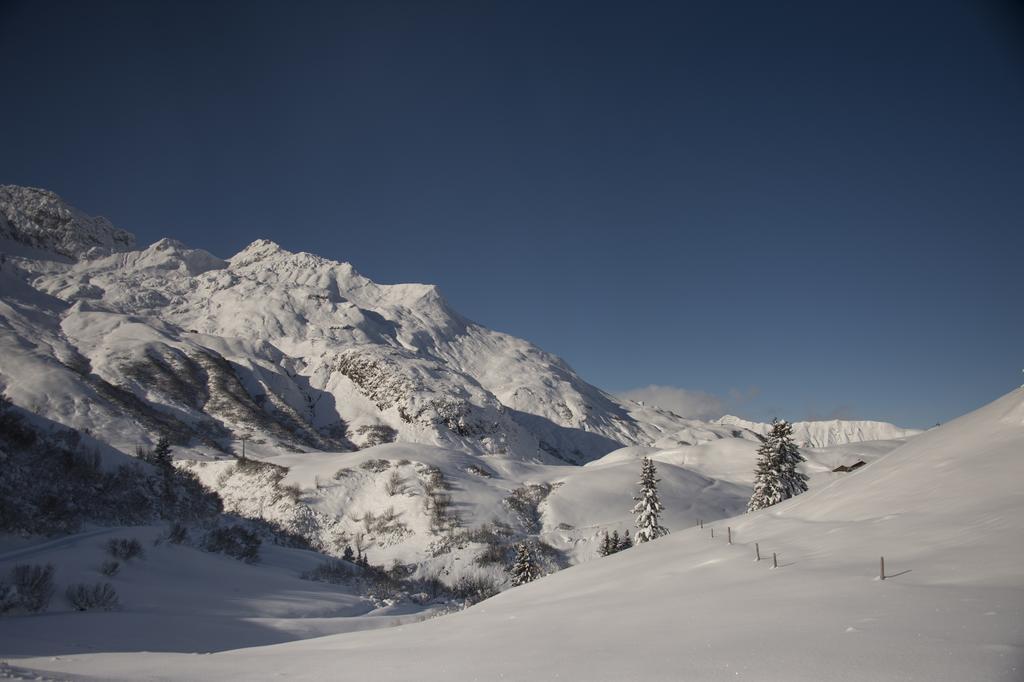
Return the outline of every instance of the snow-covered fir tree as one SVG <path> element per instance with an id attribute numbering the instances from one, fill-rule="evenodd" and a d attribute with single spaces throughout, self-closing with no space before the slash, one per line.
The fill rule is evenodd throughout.
<path id="1" fill-rule="evenodd" d="M 630 536 L 629 530 L 627 529 L 622 539 L 617 543 L 616 551 L 620 551 L 631 548 L 633 546 L 633 542 Z"/>
<path id="2" fill-rule="evenodd" d="M 632 510 L 636 517 L 636 542 L 641 543 L 649 541 L 668 534 L 668 530 L 660 524 L 659 516 L 664 509 L 658 498 L 657 487 L 656 468 L 651 458 L 643 458 L 639 497 L 633 497 L 636 503 Z"/>
<path id="3" fill-rule="evenodd" d="M 748 504 L 748 511 L 753 511 L 771 506 L 807 490 L 807 476 L 797 470 L 797 466 L 805 460 L 793 441 L 791 424 L 784 420 L 773 420 L 771 429 L 765 441 L 758 450 L 758 458 L 755 471 L 754 492 Z"/>
<path id="4" fill-rule="evenodd" d="M 598 548 L 598 554 L 603 557 L 612 554 L 615 550 L 611 544 L 611 538 L 608 532 L 606 530 L 602 535 L 601 542 Z"/>
<path id="5" fill-rule="evenodd" d="M 511 570 L 510 569 L 512 586 L 519 586 L 541 577 L 540 569 L 533 557 L 529 547 L 526 543 L 518 543 L 515 548 L 516 552 L 515 558 Z"/>

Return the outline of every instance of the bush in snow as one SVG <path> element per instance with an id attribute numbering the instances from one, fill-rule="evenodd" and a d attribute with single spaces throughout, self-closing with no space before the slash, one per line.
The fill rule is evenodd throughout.
<path id="1" fill-rule="evenodd" d="M 540 484 L 531 484 L 515 489 L 503 500 L 503 504 L 516 515 L 526 532 L 531 534 L 538 533 L 541 529 L 542 524 L 539 506 L 555 487 L 548 483 Z"/>
<path id="2" fill-rule="evenodd" d="M 301 575 L 302 579 L 335 584 L 341 584 L 349 582 L 353 577 L 356 570 L 349 561 L 344 561 L 329 559 Z"/>
<path id="3" fill-rule="evenodd" d="M 127 561 L 137 557 L 141 558 L 144 554 L 143 548 L 137 539 L 117 538 L 113 538 L 108 541 L 106 545 L 106 552 L 116 559 Z"/>
<path id="4" fill-rule="evenodd" d="M 18 608 L 20 604 L 20 597 L 16 589 L 13 585 L 4 582 L 0 582 L 0 614 L 5 614 Z"/>
<path id="5" fill-rule="evenodd" d="M 398 434 L 396 430 L 385 425 L 365 425 L 356 429 L 356 433 L 361 443 L 361 448 L 368 448 L 379 445 L 392 442 L 396 439 Z"/>
<path id="6" fill-rule="evenodd" d="M 458 524 L 458 517 L 453 513 L 451 508 L 453 500 L 451 495 L 447 493 L 434 492 L 426 498 L 426 502 L 430 516 L 431 529 L 437 532 L 452 528 Z"/>
<path id="7" fill-rule="evenodd" d="M 376 473 L 380 473 L 389 469 L 391 465 L 388 460 L 380 459 L 372 459 L 365 461 L 359 465 L 361 469 Z"/>
<path id="8" fill-rule="evenodd" d="M 71 584 L 66 591 L 66 597 L 76 611 L 98 610 L 112 611 L 120 605 L 116 592 L 109 583 L 97 583 L 91 586 L 83 584 Z"/>
<path id="9" fill-rule="evenodd" d="M 496 595 L 500 590 L 497 581 L 493 578 L 484 574 L 463 574 L 456 582 L 452 589 L 453 594 L 457 597 L 466 601 L 468 605 L 474 604 Z"/>
<path id="10" fill-rule="evenodd" d="M 498 564 L 505 565 L 507 561 L 507 547 L 497 543 L 487 543 L 483 551 L 475 557 L 474 561 L 477 565 L 484 566 L 492 564 Z"/>
<path id="11" fill-rule="evenodd" d="M 115 576 L 120 571 L 120 562 L 116 560 L 106 560 L 101 565 L 99 571 L 104 575 L 111 577 Z"/>
<path id="12" fill-rule="evenodd" d="M 10 573 L 9 580 L 17 597 L 17 607 L 32 613 L 37 613 L 46 610 L 55 591 L 54 582 L 55 567 L 51 564 L 41 565 L 22 564 L 14 567 Z"/>
<path id="13" fill-rule="evenodd" d="M 391 471 L 391 473 L 385 483 L 385 492 L 390 496 L 394 496 L 404 492 L 404 480 L 398 470 Z"/>
<path id="14" fill-rule="evenodd" d="M 187 527 L 179 523 L 173 523 L 168 531 L 168 541 L 173 544 L 184 544 L 188 539 L 188 531 Z"/>
<path id="15" fill-rule="evenodd" d="M 440 489 L 450 489 L 450 484 L 439 467 L 432 465 L 423 465 L 422 472 L 424 479 L 424 488 L 429 496 Z"/>
<path id="16" fill-rule="evenodd" d="M 259 561 L 259 549 L 262 543 L 260 537 L 255 533 L 239 525 L 232 525 L 224 527 L 217 527 L 208 532 L 204 540 L 203 546 L 207 551 L 221 553 L 248 563 L 255 563 Z"/>
<path id="17" fill-rule="evenodd" d="M 652 460 L 647 457 L 643 457 L 641 479 L 639 483 L 641 488 L 639 496 L 633 498 L 636 503 L 632 510 L 636 517 L 636 525 L 637 529 L 636 542 L 641 543 L 649 541 L 668 534 L 668 530 L 660 525 L 659 516 L 664 509 L 658 498 L 657 487 L 656 469 Z"/>
<path id="18" fill-rule="evenodd" d="M 758 458 L 755 471 L 754 491 L 748 505 L 748 512 L 768 507 L 808 490 L 807 476 L 797 470 L 797 466 L 806 460 L 800 453 L 792 438 L 792 426 L 786 421 L 773 420 L 771 430 L 764 442 L 757 452 Z"/>
<path id="19" fill-rule="evenodd" d="M 337 470 L 333 475 L 333 480 L 341 480 L 345 478 L 350 477 L 353 473 L 353 469 L 345 467 Z"/>

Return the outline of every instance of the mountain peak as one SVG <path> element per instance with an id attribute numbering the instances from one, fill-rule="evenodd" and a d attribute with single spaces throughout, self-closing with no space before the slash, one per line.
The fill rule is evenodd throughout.
<path id="1" fill-rule="evenodd" d="M 49 190 L 11 185 L 1 185 L 0 190 L 0 238 L 74 259 L 92 259 L 112 253 L 133 250 L 136 238 L 129 232 L 116 228 L 106 218 L 89 216 L 68 204 L 55 193 Z"/>

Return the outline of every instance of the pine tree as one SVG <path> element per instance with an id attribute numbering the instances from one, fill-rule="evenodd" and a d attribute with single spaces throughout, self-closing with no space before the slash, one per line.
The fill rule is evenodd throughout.
<path id="1" fill-rule="evenodd" d="M 748 512 L 768 507 L 806 491 L 807 487 L 807 476 L 797 470 L 797 466 L 805 460 L 793 441 L 791 425 L 784 420 L 773 420 L 771 430 L 762 446 L 757 451 L 758 457 L 755 473 L 754 490 L 748 505 Z"/>
<path id="2" fill-rule="evenodd" d="M 665 510 L 658 498 L 657 487 L 656 468 L 651 458 L 644 457 L 642 465 L 642 472 L 640 482 L 640 495 L 633 498 L 636 502 L 632 510 L 636 517 L 636 525 L 637 529 L 636 542 L 641 543 L 649 541 L 668 534 L 668 530 L 659 523 L 659 514 Z"/>
<path id="3" fill-rule="evenodd" d="M 620 538 L 617 530 L 614 530 L 609 540 L 609 554 L 614 554 L 619 550 Z"/>
<path id="4" fill-rule="evenodd" d="M 354 563 L 355 559 L 355 555 L 351 547 L 351 546 L 346 545 L 343 551 L 342 558 L 347 561 Z"/>
<path id="5" fill-rule="evenodd" d="M 602 534 L 602 539 L 598 549 L 598 555 L 604 557 L 613 553 L 613 549 L 611 547 L 611 539 L 607 531 Z"/>
<path id="6" fill-rule="evenodd" d="M 628 528 L 625 532 L 624 536 L 618 544 L 616 550 L 616 551 L 620 551 L 631 548 L 633 544 Z"/>
<path id="7" fill-rule="evenodd" d="M 158 440 L 152 454 L 152 460 L 154 464 L 161 466 L 171 466 L 173 459 L 171 453 L 171 448 L 169 440 L 166 435 L 161 435 Z"/>
<path id="8" fill-rule="evenodd" d="M 519 586 L 541 577 L 539 566 L 537 565 L 527 544 L 525 543 L 518 543 L 515 548 L 516 553 L 513 565 L 510 569 L 512 586 Z"/>

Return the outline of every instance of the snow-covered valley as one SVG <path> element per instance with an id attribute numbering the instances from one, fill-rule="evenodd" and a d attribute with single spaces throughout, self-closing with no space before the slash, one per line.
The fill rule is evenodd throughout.
<path id="1" fill-rule="evenodd" d="M 869 421 L 795 422 L 808 492 L 747 515 L 759 449 L 773 427 L 733 416 L 703 422 L 613 396 L 584 381 L 564 361 L 523 340 L 483 328 L 453 311 L 434 286 L 416 284 L 380 285 L 358 274 L 353 267 L 258 240 L 226 261 L 167 238 L 138 251 L 130 234 L 79 212 L 44 190 L 0 186 L 0 388 L 7 404 L 0 411 L 0 582 L 19 565 L 53 565 L 56 596 L 41 614 L 12 607 L 0 621 L 0 676 L 52 679 L 376 679 L 1019 680 L 1024 672 L 1023 496 L 1024 388 L 929 432 Z M 643 458 L 655 462 L 667 536 L 606 557 L 598 555 L 604 534 L 636 530 L 631 509 Z M 117 608 L 76 610 L 65 589 L 101 581 L 117 590 Z M 545 578 L 515 588 L 508 575 L 519 544 L 530 548 Z M 138 540 L 142 554 L 112 563 L 119 538 Z M 883 555 L 888 579 L 877 580 Z M 166 444 L 167 462 L 152 455 Z"/>

